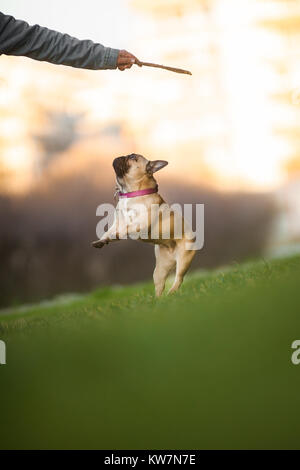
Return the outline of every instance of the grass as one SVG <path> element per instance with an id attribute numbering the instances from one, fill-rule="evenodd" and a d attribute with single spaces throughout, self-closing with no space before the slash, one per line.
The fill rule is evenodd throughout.
<path id="1" fill-rule="evenodd" d="M 0 448 L 71 448 L 130 449 L 299 448 L 300 367 L 291 363 L 291 343 L 300 337 L 300 257 L 268 262 L 260 261 L 239 265 L 208 273 L 195 273 L 188 276 L 179 294 L 155 300 L 151 283 L 121 288 L 103 288 L 88 295 L 62 298 L 0 315 L 0 338 L 7 344 L 7 364 L 0 367 Z"/>

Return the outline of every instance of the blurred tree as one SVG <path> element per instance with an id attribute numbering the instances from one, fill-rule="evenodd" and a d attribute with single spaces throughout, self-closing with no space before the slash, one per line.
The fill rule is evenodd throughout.
<path id="1" fill-rule="evenodd" d="M 291 14 L 283 17 L 269 19 L 260 20 L 259 23 L 262 26 L 270 30 L 270 31 L 274 31 L 279 33 L 288 35 L 295 34 L 299 34 L 300 30 L 300 16 Z M 280 0 L 283 2 L 284 1 L 286 4 L 286 0 Z M 293 5 L 291 1 L 291 9 Z"/>
<path id="2" fill-rule="evenodd" d="M 73 143 L 79 139 L 78 125 L 83 115 L 82 113 L 71 113 L 59 111 L 46 111 L 46 115 L 49 123 L 47 129 L 44 133 L 38 134 L 33 136 L 36 142 L 42 147 L 43 155 L 39 163 L 39 170 L 41 171 L 45 170 L 54 159 L 62 152 L 66 151 Z"/>
<path id="3" fill-rule="evenodd" d="M 2 190 L 5 184 L 5 180 L 7 176 L 7 171 L 4 166 L 2 161 L 0 159 L 0 186 Z"/>
<path id="4" fill-rule="evenodd" d="M 156 33 L 156 37 L 147 37 L 147 43 L 151 43 L 152 50 L 151 54 L 159 56 L 164 63 L 181 66 L 189 63 L 193 65 L 193 74 L 202 78 L 197 82 L 192 80 L 189 87 L 182 87 L 179 91 L 178 96 L 166 104 L 157 104 L 157 113 L 168 116 L 166 126 L 167 131 L 173 135 L 168 144 L 166 154 L 171 151 L 173 155 L 182 155 L 188 152 L 190 162 L 195 162 L 194 169 L 199 172 L 199 180 L 213 182 L 219 170 L 217 164 L 213 165 L 211 155 L 228 155 L 231 149 L 230 130 L 230 118 L 224 88 L 223 63 L 217 18 L 217 5 L 221 0 L 168 0 L 164 1 L 156 0 L 131 0 L 132 6 L 152 19 Z M 178 140 L 175 134 L 175 130 L 180 128 L 187 129 L 193 128 L 194 132 L 183 132 L 182 139 Z M 158 123 L 157 116 L 153 114 L 152 122 L 148 120 L 150 128 L 155 129 Z M 208 122 L 221 123 L 212 129 L 204 124 Z M 167 76 L 158 79 L 162 85 L 164 78 L 168 87 Z M 162 153 L 162 138 L 159 144 L 159 152 Z M 157 134 L 163 132 L 158 127 Z M 178 147 L 182 147 L 181 154 Z M 208 176 L 207 180 L 204 175 Z"/>
<path id="5" fill-rule="evenodd" d="M 3 160 L 1 157 L 2 151 L 5 146 L 5 141 L 0 135 L 0 152 L 1 150 L 0 157 L 0 186 L 1 192 L 3 192 L 6 186 L 8 178 L 10 174 L 9 170 L 7 169 Z"/>
<path id="6" fill-rule="evenodd" d="M 284 168 L 288 175 L 293 177 L 295 175 L 300 176 L 300 154 L 296 154 L 298 155 L 292 156 L 290 157 L 285 165 L 285 167 Z"/>
<path id="7" fill-rule="evenodd" d="M 294 154 L 292 157 L 286 156 L 287 163 L 283 165 L 288 175 L 299 174 L 300 136 L 299 120 L 300 114 L 300 84 L 296 83 L 299 76 L 299 67 L 297 67 L 299 54 L 300 28 L 299 2 L 294 0 L 273 0 L 268 3 L 273 3 L 280 7 L 280 15 L 271 18 L 267 17 L 258 22 L 259 25 L 273 34 L 278 34 L 284 42 L 284 54 L 279 52 L 277 58 L 268 61 L 275 71 L 276 74 L 280 76 L 280 90 L 272 93 L 270 97 L 286 108 L 281 121 L 279 114 L 277 123 L 272 131 L 292 147 Z M 288 112 L 290 119 L 286 118 Z"/>

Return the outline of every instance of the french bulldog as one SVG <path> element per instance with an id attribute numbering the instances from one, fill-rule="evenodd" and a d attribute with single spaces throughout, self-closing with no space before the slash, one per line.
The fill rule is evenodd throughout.
<path id="1" fill-rule="evenodd" d="M 195 254 L 195 250 L 188 248 L 194 240 L 192 232 L 180 212 L 172 211 L 158 193 L 158 187 L 153 174 L 165 167 L 169 162 L 161 160 L 150 161 L 141 155 L 132 154 L 126 156 L 122 156 L 114 159 L 113 166 L 116 176 L 116 183 L 119 199 L 116 209 L 112 226 L 106 231 L 100 239 L 91 244 L 96 248 L 101 248 L 106 244 L 129 237 L 154 244 L 155 248 L 156 264 L 153 275 L 156 296 L 159 297 L 163 293 L 167 276 L 176 267 L 175 280 L 168 293 L 172 293 L 178 290 Z M 182 227 L 179 237 L 176 231 L 177 227 Z"/>

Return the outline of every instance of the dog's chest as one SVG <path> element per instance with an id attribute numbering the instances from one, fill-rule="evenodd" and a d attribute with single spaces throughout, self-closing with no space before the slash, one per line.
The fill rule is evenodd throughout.
<path id="1" fill-rule="evenodd" d="M 127 225 L 133 224 L 140 220 L 145 218 L 147 215 L 147 208 L 142 204 L 136 204 L 127 199 L 123 199 L 125 200 L 120 200 L 117 207 L 119 218 L 121 220 Z"/>

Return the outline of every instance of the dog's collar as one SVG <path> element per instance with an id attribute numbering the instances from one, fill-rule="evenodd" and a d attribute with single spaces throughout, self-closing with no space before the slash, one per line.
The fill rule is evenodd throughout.
<path id="1" fill-rule="evenodd" d="M 155 193 L 159 192 L 158 191 L 158 186 L 157 184 L 155 188 L 151 188 L 124 193 L 120 192 L 118 194 L 120 198 L 130 198 L 147 195 Z"/>

